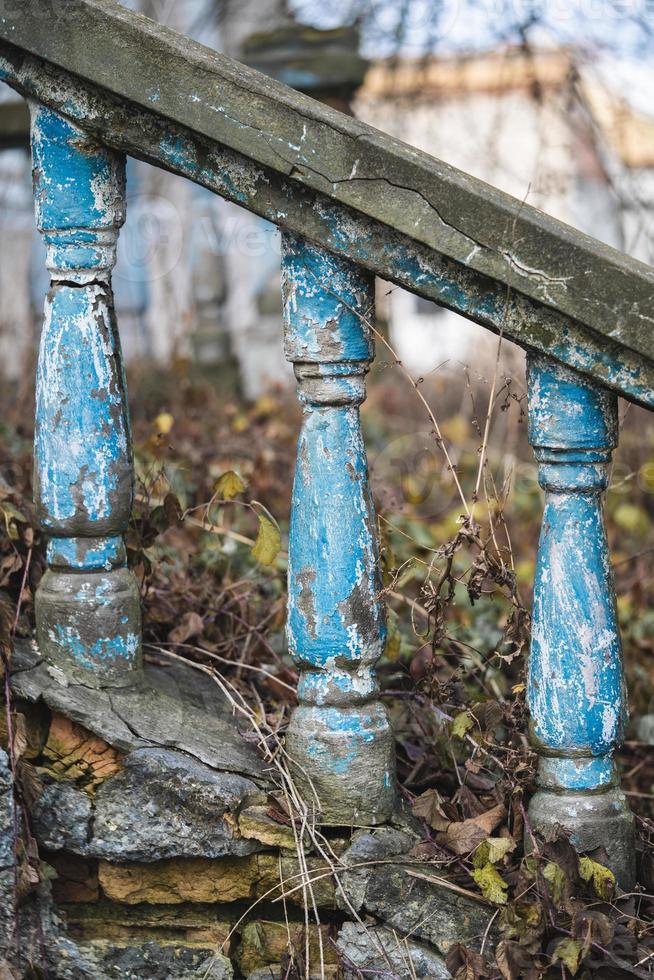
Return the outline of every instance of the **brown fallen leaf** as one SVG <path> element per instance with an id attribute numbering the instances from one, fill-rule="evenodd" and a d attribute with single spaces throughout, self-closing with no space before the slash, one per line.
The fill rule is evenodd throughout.
<path id="1" fill-rule="evenodd" d="M 204 628 L 204 624 L 201 616 L 194 612 L 187 612 L 182 618 L 177 626 L 172 629 L 168 635 L 168 639 L 174 643 L 183 643 L 193 637 L 201 635 Z"/>
<path id="2" fill-rule="evenodd" d="M 485 980 L 491 975 L 488 966 L 483 956 L 473 950 L 467 948 L 459 943 L 455 943 L 448 951 L 446 957 L 446 965 L 454 980 Z"/>
<path id="3" fill-rule="evenodd" d="M 431 828 L 438 831 L 445 831 L 451 822 L 444 811 L 442 805 L 442 800 L 436 789 L 429 789 L 416 798 L 412 807 L 412 812 L 415 817 L 424 819 Z"/>
<path id="4" fill-rule="evenodd" d="M 450 849 L 454 854 L 461 855 L 470 853 L 484 840 L 491 835 L 494 830 L 508 816 L 504 804 L 498 804 L 490 810 L 462 821 L 450 823 L 445 832 L 438 835 L 438 842 Z"/>
<path id="5" fill-rule="evenodd" d="M 525 950 L 516 942 L 502 940 L 498 943 L 495 953 L 496 964 L 504 980 L 537 980 L 543 974 L 537 962 L 532 955 Z"/>

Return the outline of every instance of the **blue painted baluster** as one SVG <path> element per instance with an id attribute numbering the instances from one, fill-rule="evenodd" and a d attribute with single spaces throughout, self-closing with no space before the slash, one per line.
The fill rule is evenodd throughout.
<path id="1" fill-rule="evenodd" d="M 531 714 L 533 741 L 540 754 L 538 789 L 528 810 L 533 827 L 546 833 L 558 824 L 570 833 L 577 850 L 586 852 L 602 846 L 608 851 L 610 864 L 623 888 L 631 888 L 634 880 L 634 822 L 618 783 L 613 753 L 620 742 L 627 717 L 620 639 L 603 511 L 603 492 L 607 485 L 609 461 L 618 438 L 616 396 L 543 356 L 532 356 L 528 365 L 529 437 L 539 464 L 539 481 L 546 493 L 534 588 L 532 637 L 528 679 L 528 701 Z"/>
<path id="2" fill-rule="evenodd" d="M 389 817 L 395 804 L 394 744 L 385 709 L 377 699 L 376 663 L 383 649 L 386 634 L 379 568 L 375 521 L 358 409 L 365 396 L 365 377 L 374 349 L 369 329 L 357 313 L 371 317 L 374 300 L 372 276 L 287 232 L 282 237 L 282 276 L 287 358 L 293 362 L 304 410 L 293 492 L 289 553 L 288 642 L 301 673 L 298 694 L 300 703 L 291 720 L 286 743 L 304 799 L 312 806 L 319 797 L 321 822 L 334 825 L 379 823 Z"/>
<path id="3" fill-rule="evenodd" d="M 124 159 L 49 109 L 35 103 L 31 106 L 34 191 L 37 223 L 46 243 L 51 287 L 46 299 L 37 377 L 35 453 L 35 497 L 39 521 L 49 537 L 47 549 L 48 567 L 36 595 L 37 642 L 42 653 L 70 674 L 82 669 L 86 683 L 127 683 L 132 670 L 140 665 L 140 607 L 137 583 L 127 568 L 123 535 L 127 527 L 133 494 L 133 468 L 125 384 L 111 288 L 111 270 L 115 261 L 118 230 L 124 221 Z"/>

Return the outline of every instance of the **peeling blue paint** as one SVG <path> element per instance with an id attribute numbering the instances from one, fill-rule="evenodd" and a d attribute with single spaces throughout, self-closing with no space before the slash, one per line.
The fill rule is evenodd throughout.
<path id="1" fill-rule="evenodd" d="M 374 350 L 369 325 L 374 299 L 372 276 L 293 235 L 282 235 L 282 279 L 286 357 L 295 363 L 299 397 L 304 406 L 293 489 L 290 533 L 287 636 L 290 650 L 301 670 L 298 692 L 301 707 L 295 711 L 288 734 L 289 753 L 309 782 L 306 792 L 313 793 L 317 784 L 325 788 L 320 805 L 331 821 L 347 823 L 364 817 L 372 823 L 391 812 L 395 797 L 392 737 L 383 705 L 374 700 L 379 690 L 374 667 L 383 650 L 386 634 L 375 520 L 358 407 L 365 397 L 365 375 Z"/>
<path id="2" fill-rule="evenodd" d="M 546 756 L 541 757 L 539 767 L 539 783 L 556 791 L 561 789 L 573 791 L 593 790 L 613 786 L 616 781 L 616 770 L 612 752 L 591 758 L 550 758 Z"/>
<path id="3" fill-rule="evenodd" d="M 615 396 L 548 358 L 533 356 L 528 360 L 529 436 L 539 463 L 539 482 L 546 492 L 534 587 L 532 636 L 528 676 L 528 698 L 535 744 L 543 753 L 538 778 L 543 788 L 558 791 L 597 790 L 614 785 L 616 778 L 613 754 L 622 737 L 626 720 L 626 705 L 621 646 L 602 503 L 611 453 L 617 442 L 617 412 Z"/>
<path id="4" fill-rule="evenodd" d="M 91 538 L 70 537 L 66 538 L 54 538 L 49 541 L 47 547 L 47 556 L 48 564 L 52 567 L 60 566 L 82 571 L 83 570 L 91 571 L 101 569 L 109 570 L 114 567 L 124 565 L 126 557 L 123 539 L 119 534 L 105 537 Z"/>
<path id="5" fill-rule="evenodd" d="M 340 362 L 367 362 L 373 355 L 372 338 L 362 319 L 373 315 L 374 297 L 370 287 L 370 275 L 360 268 L 334 256 L 322 249 L 285 233 L 283 240 L 283 282 L 282 286 L 285 318 L 287 329 L 285 336 L 285 354 L 290 361 L 326 362 L 332 375 L 339 372 Z"/>
<path id="6" fill-rule="evenodd" d="M 108 215 L 112 215 L 111 225 L 123 223 L 124 209 L 121 192 L 124 187 L 120 158 L 113 152 L 95 143 L 92 151 L 87 149 L 89 138 L 75 125 L 57 113 L 41 105 L 32 104 L 32 143 L 37 221 L 40 227 L 46 229 L 89 229 L 106 227 Z"/>
<path id="7" fill-rule="evenodd" d="M 124 635 L 113 635 L 96 639 L 90 647 L 86 638 L 82 638 L 78 632 L 71 627 L 64 627 L 58 624 L 55 628 L 55 639 L 57 643 L 68 651 L 79 665 L 86 669 L 97 670 L 98 666 L 109 666 L 114 669 L 123 667 L 130 668 L 137 654 L 140 644 L 140 639 L 136 634 L 128 633 Z"/>
<path id="8" fill-rule="evenodd" d="M 32 155 L 35 205 L 37 223 L 44 236 L 48 249 L 47 266 L 62 273 L 85 271 L 98 274 L 111 268 L 115 260 L 115 230 L 124 222 L 124 158 L 95 142 L 73 123 L 42 105 L 31 102 Z"/>
<path id="9" fill-rule="evenodd" d="M 114 323 L 111 295 L 106 286 L 92 285 L 84 288 L 62 285 L 54 287 L 47 302 L 41 339 L 37 377 L 35 456 L 36 498 L 41 521 L 45 528 L 56 530 L 85 526 L 90 534 L 101 534 L 127 522 L 131 503 L 131 471 L 125 399 L 119 368 L 120 349 Z"/>
<path id="10" fill-rule="evenodd" d="M 38 104 L 31 104 L 34 187 L 37 221 L 46 242 L 52 285 L 46 299 L 37 373 L 35 451 L 35 501 L 40 524 L 52 536 L 47 548 L 48 567 L 35 596 L 37 640 L 43 654 L 65 669 L 81 667 L 115 683 L 140 664 L 140 607 L 137 583 L 127 568 L 123 535 L 129 519 L 133 492 L 132 452 L 124 375 L 109 275 L 115 259 L 118 230 L 124 219 L 124 157 L 102 146 L 75 125 Z"/>

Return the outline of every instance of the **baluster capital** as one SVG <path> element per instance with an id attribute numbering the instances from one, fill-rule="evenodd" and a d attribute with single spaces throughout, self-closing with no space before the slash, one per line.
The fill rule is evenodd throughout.
<path id="1" fill-rule="evenodd" d="M 580 492 L 606 489 L 611 453 L 618 443 L 617 399 L 614 393 L 594 385 L 584 383 L 578 373 L 539 354 L 528 357 L 528 437 L 539 465 L 539 484 L 546 490 L 575 490 Z"/>
<path id="2" fill-rule="evenodd" d="M 30 102 L 34 195 L 37 226 L 43 236 L 46 246 L 46 266 L 54 279 L 66 279 L 76 282 L 107 279 L 115 263 L 118 232 L 125 219 L 125 160 L 123 155 L 103 146 L 93 137 L 67 119 L 39 103 Z"/>

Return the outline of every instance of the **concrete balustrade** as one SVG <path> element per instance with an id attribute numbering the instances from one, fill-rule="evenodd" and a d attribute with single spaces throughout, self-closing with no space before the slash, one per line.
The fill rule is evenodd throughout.
<path id="1" fill-rule="evenodd" d="M 648 310 L 654 285 L 653 271 L 483 183 L 218 55 L 158 27 L 109 0 L 66 0 L 54 22 L 39 0 L 16 0 L 0 19 L 0 78 L 31 100 L 35 198 L 52 284 L 46 302 L 37 381 L 35 495 L 39 520 L 48 537 L 48 567 L 36 596 L 37 644 L 56 676 L 89 687 L 127 685 L 140 676 L 140 616 L 137 584 L 126 566 L 124 539 L 132 503 L 133 474 L 126 394 L 111 289 L 117 235 L 124 218 L 124 152 L 191 179 L 281 227 L 286 356 L 294 365 L 303 410 L 293 494 L 289 555 L 288 645 L 300 671 L 298 700 L 285 743 L 298 786 L 318 821 L 333 825 L 374 825 L 389 819 L 397 802 L 393 740 L 374 671 L 386 641 L 376 531 L 359 416 L 371 356 L 375 274 L 489 328 L 529 350 L 529 427 L 546 497 L 536 576 L 528 693 L 534 743 L 540 755 L 539 786 L 528 811 L 532 829 L 548 833 L 561 826 L 581 852 L 604 847 L 621 886 L 630 888 L 634 879 L 633 821 L 618 784 L 614 757 L 626 720 L 621 652 L 602 503 L 612 451 L 617 442 L 616 396 L 654 409 L 654 356 Z"/>

